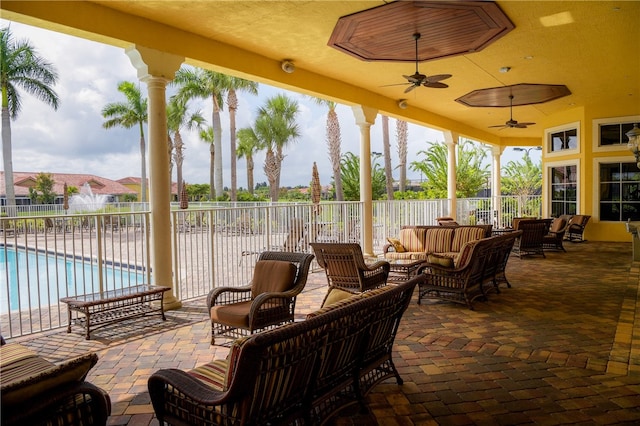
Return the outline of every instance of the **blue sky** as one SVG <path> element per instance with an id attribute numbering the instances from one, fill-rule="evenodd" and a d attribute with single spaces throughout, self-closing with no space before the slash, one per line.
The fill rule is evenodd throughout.
<path id="1" fill-rule="evenodd" d="M 128 176 L 140 176 L 140 157 L 137 131 L 117 128 L 106 130 L 102 127 L 103 119 L 100 112 L 106 103 L 123 101 L 116 87 L 121 80 L 137 81 L 136 72 L 122 49 L 0 19 L 2 27 L 10 26 L 14 39 L 28 39 L 41 56 L 54 65 L 59 75 L 59 81 L 55 88 L 61 102 L 57 111 L 27 94 L 22 92 L 23 107 L 16 121 L 12 121 L 13 171 L 27 172 L 90 173 L 116 180 Z M 260 84 L 258 96 L 239 93 L 239 106 L 236 119 L 238 129 L 253 124 L 257 110 L 267 98 L 283 92 L 298 101 L 300 109 L 298 120 L 302 136 L 286 149 L 281 179 L 283 186 L 308 185 L 311 178 L 312 163 L 317 161 L 322 185 L 329 184 L 331 171 L 325 139 L 326 110 L 304 95 Z M 209 183 L 209 146 L 199 140 L 196 133 L 184 132 L 183 137 L 186 148 L 183 169 L 184 180 L 188 183 Z M 337 111 L 342 133 L 342 152 L 359 153 L 359 130 L 350 107 L 338 104 Z M 409 124 L 409 162 L 415 160 L 418 151 L 428 149 L 429 143 L 444 141 L 441 131 Z M 230 185 L 230 166 L 228 116 L 226 109 L 221 113 L 223 126 L 223 179 L 225 187 Z M 371 151 L 383 152 L 380 117 L 372 127 Z M 254 182 L 267 182 L 262 169 L 265 154 L 259 153 L 255 159 Z M 395 138 L 395 119 L 390 119 L 390 136 L 393 168 L 397 166 L 397 146 Z M 238 186 L 246 188 L 246 164 L 244 160 L 238 160 Z M 211 119 L 211 103 L 202 101 L 191 104 L 201 110 L 209 124 Z M 523 155 L 508 149 L 501 160 L 518 159 Z M 408 170 L 408 179 L 419 179 L 419 174 Z M 393 177 L 398 178 L 400 172 L 395 168 Z M 141 82 L 144 94 L 147 88 Z"/>

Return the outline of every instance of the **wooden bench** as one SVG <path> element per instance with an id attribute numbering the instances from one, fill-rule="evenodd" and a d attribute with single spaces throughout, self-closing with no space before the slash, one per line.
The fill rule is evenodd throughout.
<path id="1" fill-rule="evenodd" d="M 91 330 L 99 327 L 133 318 L 156 313 L 160 314 L 163 320 L 166 320 L 163 305 L 163 293 L 170 290 L 170 287 L 147 285 L 139 285 L 126 288 L 70 297 L 61 298 L 60 301 L 68 305 L 68 322 L 67 333 L 71 332 L 72 322 L 86 329 L 86 339 L 89 340 Z M 77 316 L 72 319 L 72 312 L 77 312 Z M 153 302 L 159 302 L 154 306 Z"/>

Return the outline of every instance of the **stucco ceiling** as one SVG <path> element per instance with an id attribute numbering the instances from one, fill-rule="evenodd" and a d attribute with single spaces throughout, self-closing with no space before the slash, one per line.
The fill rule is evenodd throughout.
<path id="1" fill-rule="evenodd" d="M 420 63 L 420 72 L 427 75 L 452 74 L 447 89 L 418 88 L 404 95 L 403 77 L 416 71 L 411 62 L 363 61 L 328 45 L 333 30 L 340 17 L 383 5 L 383 1 L 143 1 L 40 2 L 2 0 L 2 17 L 125 47 L 133 43 L 184 56 L 188 63 L 200 65 L 278 86 L 332 99 L 349 105 L 361 104 L 378 109 L 381 113 L 438 128 L 451 129 L 463 135 L 497 144 L 538 143 L 550 118 L 576 108 L 588 109 L 596 105 L 623 105 L 625 110 L 638 115 L 640 100 L 640 1 L 497 1 L 497 5 L 514 25 L 514 29 L 480 51 Z M 566 85 L 571 95 L 539 104 L 513 107 L 515 120 L 539 123 L 526 129 L 493 129 L 488 127 L 505 122 L 509 117 L 509 108 L 473 108 L 454 101 L 473 90 L 521 83 Z M 415 27 L 404 24 L 397 28 L 397 33 L 405 33 L 410 48 Z M 280 61 L 290 59 L 297 69 L 291 75 L 282 71 Z M 408 108 L 398 109 L 397 100 L 407 98 Z M 502 67 L 510 67 L 509 73 L 500 72 Z"/>

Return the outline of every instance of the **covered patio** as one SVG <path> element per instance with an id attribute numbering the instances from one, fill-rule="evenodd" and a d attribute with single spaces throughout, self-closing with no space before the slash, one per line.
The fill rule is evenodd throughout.
<path id="1" fill-rule="evenodd" d="M 474 312 L 457 304 L 429 302 L 418 305 L 415 296 L 402 320 L 394 349 L 394 359 L 405 382 L 401 387 L 390 381 L 378 385 L 368 397 L 369 413 L 347 412 L 330 424 L 357 425 L 384 424 L 637 424 L 640 420 L 640 308 L 638 301 L 640 286 L 640 265 L 630 260 L 630 243 L 589 242 L 567 245 L 567 253 L 551 252 L 545 258 L 511 259 L 506 270 L 513 288 L 502 288 L 500 294 L 490 294 L 488 302 L 476 302 Z M 210 345 L 210 329 L 204 299 L 184 303 L 183 309 L 168 312 L 166 324 L 152 318 L 123 323 L 96 331 L 93 339 L 87 342 L 79 329 L 68 335 L 64 330 L 15 339 L 55 362 L 74 354 L 95 350 L 100 358 L 87 379 L 106 390 L 112 399 L 113 409 L 109 425 L 156 425 L 147 390 L 147 378 L 159 368 L 189 369 L 218 357 L 226 356 L 227 348 Z M 311 273 L 305 290 L 298 299 L 298 317 L 318 308 L 327 289 L 324 273 Z"/>

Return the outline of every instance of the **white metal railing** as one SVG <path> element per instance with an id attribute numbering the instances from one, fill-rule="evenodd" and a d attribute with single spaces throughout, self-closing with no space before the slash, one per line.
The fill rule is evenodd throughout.
<path id="1" fill-rule="evenodd" d="M 0 219 L 0 331 L 10 337 L 51 329 L 66 324 L 66 307 L 60 304 L 59 299 L 63 297 L 109 290 L 150 282 L 150 267 L 148 213 L 113 214 L 25 216 Z"/>
<path id="2" fill-rule="evenodd" d="M 146 282 L 153 282 L 150 269 L 149 234 L 149 212 L 114 213 L 0 217 L 0 317 L 0 332 L 7 337 L 15 337 L 66 325 L 66 306 L 59 303 L 59 298 L 72 294 L 82 294 Z M 255 261 L 263 250 L 310 251 L 309 243 L 314 241 L 361 242 L 362 206 L 360 202 L 323 202 L 319 207 L 306 203 L 208 203 L 180 211 L 175 204 L 171 212 L 173 255 L 173 286 L 176 297 L 182 301 L 204 296 L 215 286 L 243 286 L 250 281 Z M 374 201 L 373 206 L 373 244 L 375 253 L 381 253 L 387 237 L 397 235 L 402 225 L 436 224 L 435 217 L 450 215 L 448 200 L 404 200 L 400 201 Z M 508 225 L 515 216 L 540 216 L 540 197 L 525 198 L 501 197 L 499 212 L 492 211 L 490 199 L 465 199 L 457 201 L 457 221 L 462 224 L 486 223 L 490 221 L 496 226 Z"/>

